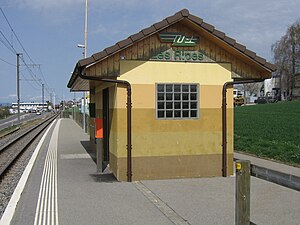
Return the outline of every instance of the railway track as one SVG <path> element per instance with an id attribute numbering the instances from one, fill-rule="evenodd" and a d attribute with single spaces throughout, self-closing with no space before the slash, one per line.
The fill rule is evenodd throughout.
<path id="1" fill-rule="evenodd" d="M 0 152 L 0 179 L 1 179 L 14 163 L 18 158 L 37 137 L 57 116 L 58 115 L 54 115 L 41 123 L 31 128 L 21 135 L 15 138 L 1 147 Z"/>
<path id="2" fill-rule="evenodd" d="M 31 128 L 24 133 L 7 142 L 6 144 L 0 147 L 0 219 L 12 195 L 27 164 L 30 159 L 33 152 L 39 140 L 39 138 L 45 129 L 55 120 L 58 115 L 54 115 L 46 119 L 41 123 Z"/>

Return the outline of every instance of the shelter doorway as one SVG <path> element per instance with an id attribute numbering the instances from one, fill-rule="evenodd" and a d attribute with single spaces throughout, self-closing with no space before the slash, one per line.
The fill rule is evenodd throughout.
<path id="1" fill-rule="evenodd" d="M 109 120 L 110 116 L 109 115 L 109 89 L 107 88 L 102 91 L 103 101 L 103 140 L 104 156 L 104 160 L 105 164 L 108 164 L 109 162 L 109 135 L 110 131 Z"/>

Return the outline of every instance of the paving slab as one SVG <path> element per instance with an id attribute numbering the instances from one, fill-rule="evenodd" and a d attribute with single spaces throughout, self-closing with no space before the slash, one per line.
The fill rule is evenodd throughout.
<path id="1" fill-rule="evenodd" d="M 222 225 L 226 224 L 230 225 L 234 224 L 235 186 L 235 177 L 215 177 L 213 178 L 181 179 L 173 180 L 142 181 L 142 183 L 158 196 L 158 198 L 165 202 L 175 211 L 191 224 L 207 224 Z M 300 192 L 274 184 L 257 178 L 251 177 L 251 221 L 258 225 L 278 225 L 289 224 L 298 225 L 300 220 Z"/>
<path id="2" fill-rule="evenodd" d="M 151 224 L 155 225 L 160 224 L 172 224 L 149 200 L 144 197 L 142 193 L 138 191 L 132 183 L 123 182 L 119 182 L 110 174 L 102 175 L 96 174 L 96 166 L 93 160 L 85 157 L 81 158 L 77 157 L 66 159 L 66 155 L 72 155 L 76 154 L 84 156 L 87 152 L 88 145 L 85 143 L 89 141 L 89 136 L 83 133 L 81 129 L 72 120 L 62 119 L 58 145 L 58 194 L 59 216 L 59 225 L 77 225 L 87 224 L 92 225 L 106 224 L 123 225 L 127 224 L 130 225 Z"/>
<path id="3" fill-rule="evenodd" d="M 61 119 L 57 144 L 57 167 L 58 221 L 60 225 L 80 225 L 84 224 L 93 225 L 109 224 L 116 225 L 158 225 L 178 224 L 211 225 L 234 225 L 235 183 L 235 177 L 223 177 L 188 179 L 156 180 L 150 180 L 134 182 L 118 182 L 111 173 L 96 174 L 96 164 L 90 156 L 89 136 L 71 119 Z M 300 220 L 300 192 L 252 177 L 251 182 L 251 221 L 258 225 L 298 225 Z M 30 178 L 18 207 L 12 224 L 31 224 L 35 215 L 36 197 L 41 177 L 42 164 L 45 159 L 45 152 L 43 152 L 35 167 L 39 172 L 32 172 Z M 52 145 L 45 143 L 45 148 Z"/>

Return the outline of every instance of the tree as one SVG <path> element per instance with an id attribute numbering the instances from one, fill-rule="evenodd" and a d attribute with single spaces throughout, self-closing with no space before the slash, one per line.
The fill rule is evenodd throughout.
<path id="1" fill-rule="evenodd" d="M 274 62 L 277 68 L 277 70 L 274 75 L 275 77 L 279 77 L 280 89 L 283 95 L 285 93 L 288 98 L 292 98 L 293 94 L 293 89 L 295 85 L 295 74 L 300 72 L 300 18 L 299 20 L 290 26 L 289 26 L 285 35 L 281 37 L 282 38 L 272 45 L 272 51 L 274 55 Z"/>
<path id="2" fill-rule="evenodd" d="M 0 119 L 5 118 L 9 115 L 10 115 L 9 108 L 8 106 L 4 106 L 6 107 L 1 108 L 3 107 L 0 107 Z"/>
<path id="3" fill-rule="evenodd" d="M 264 83 L 250 83 L 246 84 L 243 84 L 243 88 L 246 93 L 247 91 L 250 96 L 253 95 L 259 95 L 260 90 L 263 84 Z"/>

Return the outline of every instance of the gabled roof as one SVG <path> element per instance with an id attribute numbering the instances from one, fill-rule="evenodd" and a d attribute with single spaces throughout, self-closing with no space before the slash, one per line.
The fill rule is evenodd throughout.
<path id="1" fill-rule="evenodd" d="M 96 63 L 109 57 L 122 50 L 162 30 L 184 19 L 188 19 L 189 20 L 198 26 L 232 47 L 239 52 L 243 54 L 251 59 L 268 70 L 272 72 L 276 69 L 274 65 L 266 61 L 266 59 L 256 55 L 256 53 L 248 49 L 243 45 L 239 43 L 234 39 L 228 36 L 223 32 L 218 30 L 212 25 L 205 22 L 200 18 L 189 13 L 188 9 L 184 9 L 170 16 L 144 29 L 139 32 L 132 35 L 125 39 L 118 42 L 114 45 L 110 46 L 99 52 L 92 55 L 92 56 L 85 59 L 79 60 L 69 81 L 68 86 L 70 88 L 76 79 L 76 75 L 75 71 L 79 70 L 83 67 Z"/>

